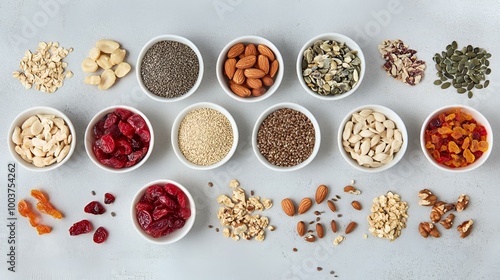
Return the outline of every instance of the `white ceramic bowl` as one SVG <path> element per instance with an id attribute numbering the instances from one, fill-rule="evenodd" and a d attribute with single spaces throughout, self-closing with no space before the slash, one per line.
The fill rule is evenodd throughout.
<path id="1" fill-rule="evenodd" d="M 282 56 L 277 47 L 273 43 L 266 39 L 262 37 L 256 36 L 243 36 L 235 39 L 228 43 L 222 50 L 218 57 L 216 67 L 216 75 L 219 83 L 222 88 L 228 95 L 236 100 L 244 102 L 256 102 L 261 101 L 270 97 L 279 87 L 283 77 L 284 71 L 284 65 Z M 263 44 L 267 46 L 273 51 L 276 58 L 279 64 L 278 70 L 274 78 L 274 82 L 272 86 L 267 89 L 266 93 L 260 96 L 256 97 L 252 96 L 245 98 L 239 96 L 232 92 L 229 86 L 229 81 L 224 72 L 224 64 L 227 58 L 227 54 L 230 48 L 237 43 L 244 43 L 245 45 L 251 43 L 255 44 L 256 48 L 258 44 Z"/>
<path id="2" fill-rule="evenodd" d="M 320 99 L 325 100 L 338 100 L 346 97 L 350 95 L 356 91 L 362 83 L 364 75 L 366 71 L 366 64 L 364 55 L 362 50 L 356 42 L 350 38 L 344 35 L 336 33 L 326 33 L 316 36 L 305 43 L 301 49 L 298 55 L 296 65 L 296 69 L 299 82 L 306 91 L 313 96 Z M 359 75 L 359 79 L 356 85 L 349 91 L 342 94 L 336 95 L 332 95 L 324 96 L 317 93 L 313 91 L 309 88 L 304 80 L 303 76 L 302 63 L 304 51 L 308 48 L 313 45 L 315 41 L 320 40 L 332 40 L 336 41 L 340 43 L 344 43 L 352 50 L 357 50 L 357 55 L 361 61 L 361 72 Z"/>
<path id="3" fill-rule="evenodd" d="M 154 133 L 153 128 L 149 120 L 142 112 L 135 108 L 129 106 L 121 105 L 115 105 L 103 109 L 96 114 L 91 120 L 88 125 L 85 132 L 85 137 L 84 141 L 85 147 L 87 154 L 93 163 L 99 167 L 107 171 L 115 173 L 123 173 L 131 171 L 136 169 L 146 162 L 152 152 L 154 145 Z M 116 169 L 105 165 L 100 162 L 96 157 L 93 151 L 92 147 L 95 141 L 93 129 L 96 123 L 98 123 L 103 117 L 119 108 L 125 109 L 141 116 L 144 120 L 149 129 L 151 139 L 150 137 L 149 147 L 147 152 L 145 156 L 138 162 L 134 165 L 129 167 L 125 167 L 120 169 Z"/>
<path id="4" fill-rule="evenodd" d="M 175 35 L 160 35 L 152 39 L 144 45 L 139 54 L 137 61 L 137 66 L 136 77 L 138 81 L 139 85 L 146 95 L 157 101 L 164 102 L 172 102 L 182 100 L 188 97 L 194 93 L 197 89 L 201 83 L 204 71 L 204 66 L 202 57 L 200 52 L 194 43 L 187 39 L 183 37 Z M 199 65 L 199 69 L 198 76 L 197 80 L 193 86 L 189 91 L 178 97 L 172 98 L 163 97 L 156 95 L 149 90 L 144 84 L 141 75 L 141 67 L 143 59 L 146 53 L 152 46 L 161 41 L 174 41 L 179 42 L 188 46 L 196 53 L 198 59 Z"/>
<path id="5" fill-rule="evenodd" d="M 279 171 L 294 171 L 302 168 L 306 166 L 313 161 L 319 150 L 321 141 L 321 135 L 319 125 L 316 119 L 312 113 L 304 107 L 294 103 L 279 103 L 268 108 L 261 114 L 257 120 L 253 129 L 252 138 L 252 144 L 253 150 L 258 160 L 265 166 L 272 170 Z M 315 133 L 315 141 L 313 150 L 311 155 L 305 160 L 299 164 L 294 166 L 286 167 L 278 166 L 271 163 L 261 154 L 258 147 L 258 143 L 257 139 L 258 131 L 262 123 L 269 115 L 275 111 L 283 108 L 287 108 L 292 109 L 298 111 L 302 113 L 309 118 L 314 127 Z"/>
<path id="6" fill-rule="evenodd" d="M 138 190 L 133 199 L 131 206 L 131 217 L 132 223 L 134 227 L 141 237 L 148 241 L 152 243 L 164 245 L 173 243 L 178 241 L 184 237 L 191 229 L 194 223 L 196 214 L 196 209 L 193 197 L 190 193 L 185 187 L 178 183 L 174 181 L 165 179 L 160 179 L 146 184 Z M 173 184 L 177 186 L 186 196 L 188 198 L 191 211 L 191 215 L 186 221 L 183 227 L 167 235 L 158 238 L 154 238 L 143 230 L 139 224 L 137 220 L 137 214 L 135 206 L 140 200 L 144 194 L 146 189 L 151 186 L 157 184 L 164 185 L 168 183 Z"/>
<path id="7" fill-rule="evenodd" d="M 473 108 L 465 105 L 448 105 L 437 109 L 428 116 L 423 123 L 420 134 L 420 141 L 422 150 L 425 156 L 432 165 L 442 170 L 450 172 L 464 172 L 473 170 L 484 164 L 490 155 L 493 147 L 493 132 L 489 122 L 480 112 Z M 480 124 L 484 126 L 487 132 L 486 140 L 488 143 L 488 149 L 480 158 L 476 160 L 472 163 L 465 167 L 456 168 L 452 168 L 447 166 L 444 164 L 437 163 L 425 146 L 425 132 L 427 127 L 431 120 L 438 116 L 442 113 L 454 108 L 460 108 L 460 110 L 469 114 Z"/>
<path id="8" fill-rule="evenodd" d="M 379 105 L 365 105 L 354 109 L 347 114 L 343 119 L 340 124 L 337 138 L 338 146 L 340 153 L 347 163 L 359 170 L 367 172 L 378 172 L 386 170 L 392 167 L 398 163 L 403 157 L 406 151 L 408 144 L 408 133 L 405 125 L 403 121 L 397 113 L 390 109 L 386 107 Z M 361 111 L 365 109 L 370 109 L 376 112 L 384 114 L 386 118 L 393 121 L 398 129 L 401 131 L 403 142 L 401 146 L 399 151 L 394 154 L 394 158 L 389 162 L 381 166 L 377 167 L 367 167 L 360 165 L 357 161 L 352 158 L 350 154 L 344 150 L 343 143 L 343 132 L 346 124 L 351 118 L 353 114 Z"/>
<path id="9" fill-rule="evenodd" d="M 75 149 L 76 145 L 76 134 L 75 129 L 70 119 L 62 112 L 56 109 L 49 107 L 43 106 L 39 106 L 30 108 L 20 113 L 13 121 L 10 126 L 7 139 L 8 143 L 9 150 L 12 155 L 19 164 L 25 168 L 31 171 L 48 171 L 57 168 L 65 163 L 72 155 Z M 48 166 L 42 167 L 38 167 L 24 160 L 15 150 L 15 144 L 12 140 L 12 136 L 14 131 L 16 127 L 20 127 L 28 118 L 38 114 L 45 114 L 54 115 L 63 119 L 68 127 L 72 136 L 72 140 L 70 145 L 70 149 L 67 155 L 58 163 L 56 162 Z"/>
<path id="10" fill-rule="evenodd" d="M 185 165 L 193 169 L 200 170 L 208 170 L 216 168 L 222 165 L 228 161 L 233 155 L 236 150 L 239 138 L 238 130 L 237 125 L 234 119 L 230 113 L 226 109 L 219 105 L 213 103 L 207 102 L 201 102 L 189 106 L 180 112 L 174 121 L 172 126 L 171 137 L 171 141 L 174 152 L 179 160 Z M 189 112 L 196 109 L 200 109 L 201 108 L 208 108 L 213 109 L 223 114 L 229 121 L 231 125 L 233 133 L 233 141 L 232 146 L 230 150 L 226 156 L 221 160 L 211 165 L 198 165 L 188 160 L 183 154 L 180 149 L 178 144 L 179 128 L 182 121 Z"/>

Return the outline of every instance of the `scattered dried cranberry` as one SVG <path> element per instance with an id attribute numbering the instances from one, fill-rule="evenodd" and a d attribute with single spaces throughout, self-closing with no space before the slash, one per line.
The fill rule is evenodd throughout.
<path id="1" fill-rule="evenodd" d="M 103 227 L 99 227 L 95 232 L 93 236 L 93 240 L 94 242 L 99 244 L 102 243 L 107 240 L 108 235 L 108 231 L 104 228 Z"/>
<path id="2" fill-rule="evenodd" d="M 88 233 L 92 231 L 92 224 L 87 220 L 82 220 L 78 222 L 73 224 L 70 228 L 69 231 L 70 235 L 73 236 Z"/>
<path id="3" fill-rule="evenodd" d="M 102 164 L 112 168 L 119 169 L 133 166 L 142 160 L 148 151 L 151 138 L 150 130 L 145 121 L 141 116 L 123 108 L 118 108 L 104 117 L 94 126 L 93 130 L 95 141 L 92 148 L 95 156 Z"/>
<path id="4" fill-rule="evenodd" d="M 148 187 L 145 191 L 139 202 L 135 205 L 137 222 L 146 233 L 155 238 L 167 235 L 178 229 L 182 228 L 185 224 L 187 220 L 191 215 L 191 210 L 189 207 L 189 202 L 187 197 L 183 191 L 173 184 L 166 184 L 164 185 L 156 184 Z"/>
<path id="5" fill-rule="evenodd" d="M 104 201 L 105 204 L 110 204 L 114 202 L 115 200 L 115 196 L 110 193 L 105 193 L 104 198 L 105 196 Z"/>
<path id="6" fill-rule="evenodd" d="M 105 213 L 105 209 L 103 205 L 97 201 L 92 201 L 84 207 L 84 212 L 96 215 L 99 215 Z"/>

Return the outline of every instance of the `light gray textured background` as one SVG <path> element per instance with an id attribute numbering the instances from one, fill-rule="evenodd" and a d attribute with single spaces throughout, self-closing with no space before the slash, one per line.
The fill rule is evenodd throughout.
<path id="1" fill-rule="evenodd" d="M 498 140 L 500 123 L 498 66 L 500 55 L 497 50 L 500 43 L 497 12 L 500 8 L 498 1 L 414 1 L 388 0 L 366 1 L 263 1 L 233 0 L 183 1 L 1 1 L 0 6 L 0 71 L 2 103 L 0 133 L 1 142 L 6 144 L 8 127 L 15 116 L 24 109 L 38 105 L 52 106 L 64 111 L 72 120 L 77 131 L 77 148 L 74 155 L 62 168 L 46 173 L 33 173 L 18 167 L 18 199 L 29 197 L 30 188 L 44 189 L 66 216 L 61 222 L 42 217 L 54 229 L 50 235 L 39 236 L 24 218 L 17 221 L 17 273 L 7 272 L 6 182 L 0 190 L 0 279 L 332 279 L 331 270 L 344 279 L 496 279 L 500 274 L 500 244 L 498 240 L 500 203 L 497 146 L 485 165 L 474 171 L 463 174 L 446 173 L 431 166 L 421 152 L 418 137 L 422 122 L 431 111 L 446 104 L 465 104 L 475 107 L 489 119 Z M 110 90 L 102 92 L 84 84 L 80 63 L 97 39 L 108 38 L 119 41 L 128 52 L 128 60 L 135 69 L 137 56 L 142 46 L 151 38 L 161 34 L 177 34 L 192 40 L 201 51 L 205 64 L 205 75 L 197 93 L 185 100 L 171 104 L 158 103 L 142 94 L 133 73 L 122 79 Z M 356 171 L 343 160 L 337 149 L 336 134 L 340 120 L 352 109 L 363 104 L 381 104 L 394 110 L 404 119 L 411 139 L 405 157 L 397 166 L 383 173 L 369 174 Z M 322 140 L 319 156 L 307 167 L 294 173 L 278 173 L 267 169 L 258 162 L 251 149 L 250 136 L 255 120 L 268 106 L 285 101 L 296 102 L 311 110 L 321 126 Z M 156 137 L 153 155 L 141 168 L 126 174 L 111 174 L 97 168 L 84 153 L 83 138 L 85 128 L 95 112 L 114 104 L 130 105 L 142 110 L 151 120 Z M 298 51 L 309 38 L 325 32 L 336 32 L 348 35 L 361 45 L 367 60 L 366 78 L 356 93 L 341 101 L 323 102 L 306 94 L 297 81 L 295 63 Z M 225 165 L 213 171 L 193 171 L 182 165 L 175 156 L 170 144 L 170 129 L 175 116 L 187 105 L 207 100 L 222 105 L 232 113 L 240 129 L 240 144 L 234 157 Z M 251 34 L 260 35 L 270 40 L 281 50 L 285 63 L 285 77 L 275 96 L 255 104 L 239 103 L 226 95 L 217 83 L 214 66 L 220 50 L 235 37 Z M 196 199 L 198 209 L 195 225 L 187 237 L 171 246 L 148 245 L 133 229 L 129 214 L 130 202 L 137 189 L 148 182 L 160 178 L 173 179 L 188 187 Z M 230 193 L 226 185 L 231 178 L 238 178 L 247 190 L 274 200 L 276 206 L 266 213 L 277 230 L 268 234 L 264 243 L 228 240 L 206 225 L 217 225 L 215 197 L 220 193 Z M 300 198 L 313 195 L 315 187 L 322 182 L 343 198 L 338 205 L 343 216 L 339 221 L 343 229 L 350 220 L 358 221 L 360 227 L 339 246 L 332 246 L 334 235 L 330 232 L 319 242 L 307 244 L 295 235 L 295 225 L 299 218 L 287 218 L 280 209 L 279 202 L 284 197 Z M 432 84 L 435 76 L 432 54 L 443 49 L 453 40 L 486 48 L 493 54 L 490 87 L 481 91 L 471 100 L 450 90 L 443 91 Z M 25 89 L 11 76 L 26 49 L 34 50 L 39 41 L 58 41 L 62 46 L 76 49 L 66 59 L 75 76 L 53 95 Z M 442 230 L 443 238 L 423 240 L 417 230 L 418 222 L 428 219 L 429 209 L 418 206 L 417 191 L 428 187 L 445 200 L 454 201 L 462 192 L 471 195 L 471 207 L 457 216 L 456 223 L 472 218 L 476 221 L 473 233 L 465 240 L 459 239 L 456 229 Z M 372 198 L 389 191 L 397 192 L 410 203 L 408 227 L 395 242 L 373 238 L 363 239 L 361 234 L 369 232 L 366 217 Z M 427 76 L 419 86 L 410 87 L 390 78 L 380 69 L 382 62 L 376 46 L 383 40 L 401 38 L 428 64 Z M 95 226 L 104 226 L 111 232 L 108 241 L 101 245 L 93 244 L 91 234 L 71 238 L 67 231 L 71 224 L 88 217 Z M 105 192 L 116 193 L 117 200 L 102 217 L 91 217 L 82 212 L 84 205 L 94 199 L 100 199 Z M 364 211 L 355 212 L 349 207 L 350 198 L 340 191 L 352 178 L 363 192 L 359 199 L 364 206 Z M 2 179 L 7 180 L 7 163 L 13 161 L 5 146 L 0 151 Z M 216 185 L 211 189 L 206 186 L 210 180 Z M 112 210 L 118 214 L 113 219 L 109 214 Z M 310 212 L 304 220 L 314 219 Z M 98 193 L 94 198 L 90 193 L 93 189 Z"/>

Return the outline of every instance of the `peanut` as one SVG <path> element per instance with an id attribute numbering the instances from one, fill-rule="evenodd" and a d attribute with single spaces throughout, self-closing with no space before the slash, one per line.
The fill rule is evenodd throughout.
<path id="1" fill-rule="evenodd" d="M 98 68 L 98 64 L 92 59 L 88 57 L 82 61 L 82 62 L 81 66 L 83 71 L 86 72 L 93 72 L 97 71 Z"/>
<path id="2" fill-rule="evenodd" d="M 95 85 L 99 85 L 101 81 L 101 77 L 96 75 L 91 75 L 93 76 L 89 76 L 85 77 L 85 81 L 84 79 L 85 84 Z"/>
<path id="3" fill-rule="evenodd" d="M 119 43 L 115 42 L 117 41 L 109 40 L 100 40 L 96 42 L 96 47 L 101 51 L 105 53 L 111 54 L 114 51 L 120 47 Z"/>
<path id="4" fill-rule="evenodd" d="M 111 69 L 106 69 L 101 75 L 101 80 L 98 86 L 99 89 L 104 90 L 108 89 L 115 83 L 116 79 L 116 77 L 114 71 Z"/>
<path id="5" fill-rule="evenodd" d="M 130 64 L 129 64 L 125 62 L 122 62 L 118 64 L 114 72 L 116 76 L 116 77 L 121 78 L 128 74 L 130 72 L 131 68 Z"/>
<path id="6" fill-rule="evenodd" d="M 117 49 L 111 53 L 110 57 L 110 61 L 113 65 L 117 65 L 123 62 L 124 58 L 126 54 L 126 50 L 122 49 Z"/>
<path id="7" fill-rule="evenodd" d="M 100 48 L 99 50 L 97 47 L 92 48 L 89 52 L 89 58 L 90 58 L 95 61 L 98 59 L 101 54 Z"/>
<path id="8" fill-rule="evenodd" d="M 100 56 L 97 61 L 96 60 L 98 66 L 104 69 L 104 70 L 109 69 L 114 65 L 111 63 L 109 55 L 104 54 Z"/>

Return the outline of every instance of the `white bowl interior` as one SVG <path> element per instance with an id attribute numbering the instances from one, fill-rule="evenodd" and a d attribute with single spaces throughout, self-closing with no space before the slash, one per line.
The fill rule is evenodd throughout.
<path id="1" fill-rule="evenodd" d="M 141 237 L 148 241 L 152 243 L 165 245 L 173 243 L 183 238 L 191 229 L 194 223 L 196 214 L 196 209 L 193 197 L 190 193 L 185 187 L 175 181 L 164 179 L 159 180 L 153 181 L 145 185 L 138 190 L 133 199 L 131 207 L 131 217 L 132 223 L 134 227 Z M 191 215 L 188 219 L 183 227 L 167 235 L 157 238 L 155 238 L 144 232 L 137 221 L 135 205 L 139 202 L 145 191 L 148 187 L 157 184 L 166 184 L 170 183 L 175 185 L 184 192 L 189 201 L 191 211 Z"/>
<path id="2" fill-rule="evenodd" d="M 207 102 L 201 102 L 189 106 L 180 112 L 174 121 L 173 126 L 172 124 L 171 139 L 172 147 L 178 159 L 185 165 L 193 169 L 200 170 L 208 170 L 216 168 L 222 165 L 228 161 L 233 155 L 236 150 L 238 143 L 239 139 L 239 135 L 237 125 L 234 119 L 230 113 L 226 109 L 219 105 L 213 103 Z M 211 165 L 204 166 L 195 164 L 186 159 L 180 149 L 178 145 L 178 141 L 179 129 L 181 123 L 185 116 L 191 111 L 200 108 L 208 108 L 213 109 L 225 115 L 229 121 L 231 125 L 233 132 L 233 141 L 232 146 L 230 150 L 226 156 L 220 161 Z"/>
<path id="3" fill-rule="evenodd" d="M 43 106 L 38 106 L 27 109 L 16 116 L 10 126 L 7 139 L 9 150 L 12 155 L 20 165 L 27 169 L 31 171 L 47 171 L 52 170 L 64 164 L 72 155 L 75 149 L 76 145 L 76 134 L 75 129 L 70 119 L 62 112 L 54 108 Z M 25 120 L 32 116 L 39 114 L 50 114 L 59 117 L 63 118 L 66 124 L 69 128 L 72 136 L 72 142 L 70 145 L 70 149 L 68 153 L 65 158 L 58 163 L 57 162 L 45 167 L 37 167 L 34 165 L 23 160 L 15 151 L 15 143 L 11 141 L 15 127 L 21 126 Z"/>
<path id="4" fill-rule="evenodd" d="M 255 36 L 243 36 L 235 39 L 230 42 L 223 48 L 218 57 L 216 65 L 216 73 L 217 79 L 222 88 L 228 95 L 236 100 L 244 102 L 256 102 L 261 101 L 270 97 L 278 88 L 283 78 L 284 70 L 284 65 L 282 56 L 280 52 L 276 46 L 271 42 L 263 37 Z M 273 85 L 269 87 L 265 94 L 258 97 L 250 97 L 246 98 L 240 97 L 233 93 L 229 87 L 229 82 L 228 78 L 224 75 L 224 64 L 227 57 L 227 54 L 230 48 L 237 43 L 242 43 L 247 44 L 252 43 L 256 45 L 263 44 L 269 47 L 274 53 L 279 65 L 278 71 L 275 77 Z"/>
<path id="5" fill-rule="evenodd" d="M 301 49 L 298 55 L 296 65 L 296 69 L 299 82 L 306 91 L 313 96 L 320 99 L 325 100 L 338 100 L 346 97 L 352 94 L 358 89 L 361 84 L 365 74 L 366 70 L 366 64 L 364 55 L 362 50 L 356 42 L 350 38 L 342 34 L 334 33 L 325 33 L 314 37 L 305 43 Z M 361 61 L 361 72 L 357 84 L 349 91 L 339 95 L 327 96 L 323 96 L 311 90 L 307 85 L 304 80 L 302 73 L 302 64 L 303 54 L 306 49 L 313 45 L 315 41 L 320 40 L 332 40 L 336 41 L 340 43 L 344 43 L 352 50 L 357 50 L 357 54 Z"/>
<path id="6" fill-rule="evenodd" d="M 321 141 L 321 135 L 319 125 L 316 119 L 312 113 L 304 107 L 300 105 L 293 103 L 279 103 L 268 108 L 261 114 L 257 120 L 253 129 L 252 136 L 252 145 L 254 153 L 259 161 L 265 166 L 272 170 L 279 171 L 294 171 L 302 168 L 306 166 L 313 161 L 319 150 Z M 299 164 L 294 166 L 288 167 L 283 167 L 274 165 L 269 162 L 260 152 L 258 147 L 257 138 L 258 131 L 263 121 L 273 112 L 283 108 L 289 108 L 300 112 L 307 116 L 313 124 L 315 131 L 315 142 L 313 150 L 311 155 L 306 160 Z"/>
<path id="7" fill-rule="evenodd" d="M 431 164 L 439 169 L 450 172 L 461 172 L 470 171 L 475 169 L 482 165 L 488 158 L 490 156 L 493 145 L 493 132 L 490 124 L 486 118 L 478 111 L 471 107 L 463 105 L 448 105 L 437 109 L 430 114 L 425 120 L 421 128 L 420 135 L 420 141 L 422 150 L 425 156 Z M 459 108 L 463 111 L 471 115 L 477 122 L 485 127 L 488 133 L 486 138 L 489 146 L 487 151 L 478 159 L 471 164 L 465 167 L 457 168 L 452 168 L 445 165 L 437 163 L 429 152 L 425 146 L 425 131 L 428 124 L 432 119 L 442 113 L 453 108 Z"/>
<path id="8" fill-rule="evenodd" d="M 347 114 L 341 122 L 339 128 L 337 138 L 338 147 L 341 155 L 350 165 L 359 170 L 367 172 L 378 172 L 386 170 L 392 167 L 398 163 L 403 157 L 406 151 L 408 144 L 408 134 L 407 129 L 403 121 L 397 113 L 390 109 L 386 107 L 379 105 L 366 105 L 355 108 Z M 401 132 L 403 140 L 402 146 L 398 152 L 394 154 L 393 160 L 386 164 L 379 167 L 371 168 L 362 166 L 357 163 L 357 161 L 352 158 L 351 155 L 344 150 L 342 136 L 344 128 L 346 124 L 351 118 L 353 114 L 365 109 L 371 109 L 376 112 L 383 113 L 386 117 L 394 122 L 396 126 Z"/>
<path id="9" fill-rule="evenodd" d="M 84 143 L 87 154 L 93 163 L 103 169 L 110 172 L 117 173 L 123 173 L 131 171 L 136 169 L 146 162 L 152 152 L 154 145 L 154 133 L 153 128 L 149 120 L 142 112 L 135 108 L 129 106 L 121 105 L 115 105 L 103 109 L 96 114 L 91 120 L 88 125 L 85 132 L 85 136 Z M 98 122 L 109 113 L 113 112 L 114 110 L 119 108 L 123 108 L 141 116 L 145 121 L 149 129 L 151 138 L 149 143 L 149 147 L 148 151 L 144 157 L 139 162 L 132 166 L 119 169 L 112 168 L 104 165 L 96 158 L 92 149 L 92 146 L 95 141 L 95 137 L 93 132 L 93 128 L 97 122 Z"/>
<path id="10" fill-rule="evenodd" d="M 180 36 L 174 35 L 161 35 L 156 37 L 155 37 L 146 43 L 140 52 L 137 61 L 137 66 L 136 77 L 140 87 L 148 96 L 157 101 L 164 102 L 172 102 L 182 100 L 192 95 L 197 89 L 201 83 L 203 77 L 204 69 L 204 65 L 201 53 L 200 52 L 196 45 L 186 38 Z M 142 81 L 141 72 L 141 67 L 143 58 L 146 53 L 152 46 L 161 41 L 174 41 L 182 43 L 190 47 L 196 54 L 198 58 L 199 66 L 199 71 L 197 81 L 189 91 L 178 97 L 174 98 L 167 98 L 158 96 L 149 91 Z"/>

